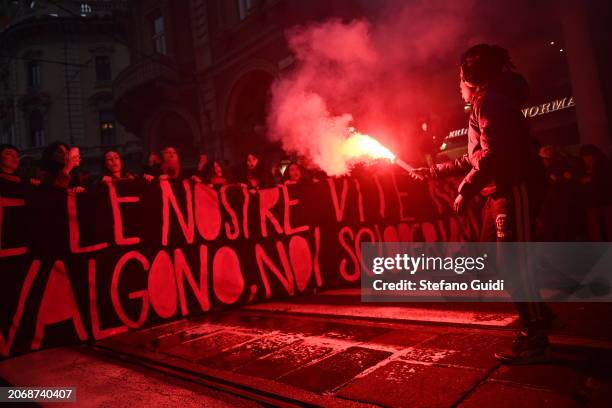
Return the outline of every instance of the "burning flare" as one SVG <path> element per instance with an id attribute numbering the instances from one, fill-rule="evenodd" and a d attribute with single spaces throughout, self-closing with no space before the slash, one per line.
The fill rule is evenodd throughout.
<path id="1" fill-rule="evenodd" d="M 393 161 L 396 156 L 387 148 L 375 139 L 368 135 L 357 132 L 353 128 L 349 128 L 349 137 L 344 142 L 342 148 L 342 153 L 348 160 L 353 158 L 357 159 L 366 157 L 374 159 L 384 158 Z"/>
<path id="2" fill-rule="evenodd" d="M 402 160 L 397 158 L 395 154 L 377 140 L 368 135 L 357 132 L 354 128 L 348 128 L 349 137 L 342 143 L 342 155 L 345 160 L 350 161 L 361 161 L 369 159 L 386 159 L 398 165 L 407 171 L 411 171 L 412 167 L 407 164 Z"/>

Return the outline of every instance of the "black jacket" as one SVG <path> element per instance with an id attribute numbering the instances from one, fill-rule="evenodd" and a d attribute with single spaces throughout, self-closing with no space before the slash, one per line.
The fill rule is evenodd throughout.
<path id="1" fill-rule="evenodd" d="M 544 169 L 538 154 L 538 143 L 530 136 L 525 116 L 522 113 L 520 107 L 526 100 L 528 93 L 528 85 L 521 75 L 511 72 L 505 72 L 480 90 L 473 99 L 468 131 L 468 153 L 456 160 L 436 165 L 433 170 L 436 176 L 442 176 L 468 172 L 459 187 L 459 193 L 466 197 L 470 197 L 480 192 L 487 195 L 500 190 L 505 190 L 521 181 L 544 180 Z"/>

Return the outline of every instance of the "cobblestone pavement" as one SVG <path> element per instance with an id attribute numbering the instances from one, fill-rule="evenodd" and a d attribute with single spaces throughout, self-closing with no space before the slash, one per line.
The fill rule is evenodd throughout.
<path id="1" fill-rule="evenodd" d="M 235 310 L 204 318 L 185 320 L 115 337 L 102 342 L 105 346 L 172 365 L 187 367 L 204 375 L 214 375 L 225 380 L 263 387 L 268 391 L 290 396 L 311 394 L 325 396 L 341 404 L 362 403 L 391 407 L 444 407 L 461 406 L 532 407 L 608 406 L 612 393 L 612 350 L 562 345 L 554 348 L 555 360 L 549 364 L 526 366 L 502 366 L 493 358 L 494 351 L 509 346 L 513 333 L 505 327 L 478 327 L 406 322 L 378 322 L 361 319 L 342 319 L 332 315 L 313 316 L 255 311 Z"/>
<path id="2" fill-rule="evenodd" d="M 511 305 L 489 304 L 368 305 L 360 303 L 355 291 L 340 290 L 278 302 L 266 303 L 184 319 L 110 337 L 91 345 L 46 350 L 17 357 L 0 362 L 0 379 L 13 386 L 50 385 L 79 385 L 79 402 L 90 402 L 84 406 L 138 406 L 142 404 L 160 406 L 256 406 L 311 406 L 456 407 L 571 407 L 578 406 L 609 407 L 612 399 L 612 334 L 605 325 L 609 320 L 605 305 L 553 305 L 566 324 L 552 336 L 554 359 L 551 363 L 528 366 L 503 366 L 493 358 L 494 351 L 510 346 L 516 322 Z"/>

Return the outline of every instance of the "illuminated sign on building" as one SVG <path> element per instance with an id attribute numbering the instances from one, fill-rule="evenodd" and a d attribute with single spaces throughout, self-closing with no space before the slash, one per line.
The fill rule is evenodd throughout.
<path id="1" fill-rule="evenodd" d="M 523 115 L 527 118 L 531 118 L 561 110 L 573 107 L 575 106 L 574 96 L 569 96 L 549 102 L 522 109 Z M 445 140 L 467 135 L 468 131 L 468 128 L 463 128 L 450 131 Z"/>

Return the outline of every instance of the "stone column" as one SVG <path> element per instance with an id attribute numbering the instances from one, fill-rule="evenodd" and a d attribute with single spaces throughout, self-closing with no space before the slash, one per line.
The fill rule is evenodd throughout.
<path id="1" fill-rule="evenodd" d="M 589 7 L 583 0 L 564 0 L 559 3 L 559 8 L 570 75 L 576 106 L 576 115 L 581 144 L 594 144 L 606 153 L 612 143 L 610 136 L 609 119 L 606 112 L 602 85 L 600 81 L 600 73 L 594 53 L 594 45 L 589 30 L 589 24 L 585 8 Z"/>

